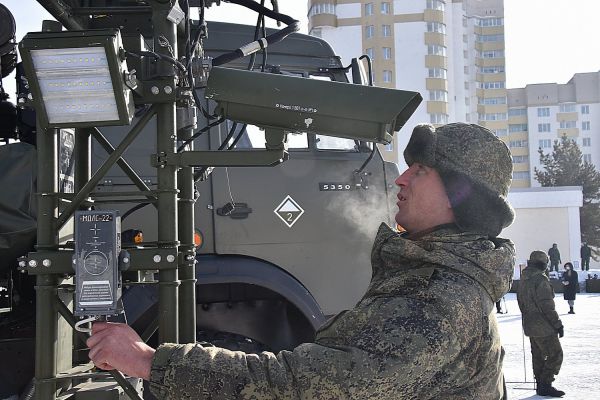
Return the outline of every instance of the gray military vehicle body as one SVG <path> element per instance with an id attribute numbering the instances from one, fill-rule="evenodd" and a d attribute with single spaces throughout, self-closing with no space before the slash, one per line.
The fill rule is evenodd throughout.
<path id="1" fill-rule="evenodd" d="M 82 147 L 67 145 L 79 141 L 89 128 L 63 129 L 59 145 L 45 143 L 46 151 L 62 161 L 61 190 L 64 203 L 54 202 L 63 212 L 90 180 L 94 182 L 79 208 L 121 212 L 124 249 L 129 249 L 132 258 L 151 265 L 123 271 L 122 301 L 125 312 L 110 320 L 125 320 L 151 342 L 204 340 L 228 347 L 251 351 L 286 349 L 313 338 L 316 330 L 328 317 L 355 304 L 365 290 L 370 278 L 370 247 L 374 233 L 381 222 L 393 223 L 395 164 L 384 162 L 375 145 L 358 139 L 336 138 L 296 129 L 287 137 L 288 160 L 276 166 L 245 166 L 243 153 L 232 166 L 215 168 L 178 166 L 180 178 L 196 173 L 196 185 L 179 185 L 179 231 L 184 224 L 187 231 L 174 240 L 160 233 L 171 218 L 151 195 L 161 193 L 161 167 L 157 161 L 157 132 L 163 130 L 157 116 L 150 116 L 119 162 L 126 160 L 128 168 L 107 165 L 131 127 L 99 127 L 88 158 L 81 158 Z M 17 274 L 10 260 L 3 260 L 2 271 L 12 283 L 10 290 L 22 300 L 10 306 L 0 327 L 1 359 L 20 358 L 14 366 L 0 368 L 0 394 L 25 393 L 41 398 L 73 395 L 68 389 L 79 384 L 85 358 L 84 346 L 72 337 L 73 275 L 70 264 L 45 273 L 31 267 L 33 261 L 51 260 L 52 268 L 72 252 L 75 236 L 66 219 L 61 231 L 56 224 L 59 214 L 54 214 L 51 225 L 40 234 L 52 240 L 40 241 L 39 226 L 37 250 L 22 261 L 21 271 L 30 275 Z M 170 2 L 69 1 L 70 13 L 64 13 L 65 2 L 39 1 L 66 27 L 81 29 L 120 27 L 126 49 L 148 50 L 146 38 L 154 36 L 152 16 Z M 347 70 L 324 40 L 295 33 L 268 47 L 266 63 L 259 54 L 252 68 L 269 74 L 346 82 Z M 217 152 L 232 142 L 229 131 L 239 135 L 235 151 L 253 152 L 264 147 L 272 128 L 247 127 L 225 120 L 194 140 L 194 149 Z M 253 39 L 256 29 L 252 26 L 208 22 L 208 37 L 200 41 L 205 61 L 228 53 Z M 197 127 L 207 126 L 216 119 L 210 115 L 216 108 L 213 100 L 205 99 L 204 88 L 200 86 L 196 99 L 207 112 L 199 113 Z M 164 262 L 149 261 L 158 254 L 175 257 L 181 263 L 178 275 L 165 278 Z M 421 99 L 412 92 L 398 113 L 397 129 L 409 118 Z M 59 177 L 40 171 L 37 192 L 51 192 Z M 94 393 L 95 398 L 115 398 L 110 390 L 77 386 L 81 393 Z M 248 57 L 228 61 L 227 68 L 248 69 Z M 25 387 L 34 374 L 32 329 L 36 328 L 35 386 Z M 180 145 L 187 137 L 182 134 L 187 116 L 176 117 Z M 132 399 L 137 387 L 113 375 Z M 140 189 L 140 180 L 148 188 L 132 202 L 121 198 Z M 138 107 L 132 126 L 144 118 L 145 102 L 137 101 Z M 143 243 L 132 243 L 130 233 L 143 231 Z M 179 297 L 163 290 L 167 286 L 180 286 Z M 82 22 L 79 16 L 87 13 L 104 16 Z M 91 171 L 82 171 L 76 163 L 91 163 Z M 164 321 L 164 314 L 174 311 L 179 318 Z M 181 204 L 191 204 L 194 212 L 182 211 Z M 202 239 L 194 250 L 191 239 Z M 335 96 L 327 102 L 344 104 Z M 40 182 L 54 181 L 41 190 Z M 101 177 L 91 173 L 105 168 Z M 39 291 L 33 295 L 34 277 Z M 176 298 L 167 305 L 163 305 L 167 297 Z M 179 325 L 179 334 L 173 332 L 172 325 Z M 40 298 L 45 286 L 49 296 Z M 129 69 L 144 67 L 133 62 Z M 366 95 L 364 107 L 372 107 Z M 264 30 L 267 37 L 276 31 Z M 169 253 L 179 242 L 179 250 Z M 194 66 L 199 76 L 200 63 Z M 187 220 L 181 214 L 194 216 Z"/>

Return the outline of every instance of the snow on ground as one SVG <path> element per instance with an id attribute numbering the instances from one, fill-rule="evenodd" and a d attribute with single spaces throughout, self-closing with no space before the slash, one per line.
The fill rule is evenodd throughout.
<path id="1" fill-rule="evenodd" d="M 561 293 L 557 293 L 555 297 L 556 308 L 565 328 L 565 335 L 561 340 L 564 356 L 562 368 L 553 385 L 567 394 L 562 399 L 569 400 L 595 400 L 600 399 L 600 293 L 585 293 L 577 294 L 574 308 L 576 315 L 568 314 L 569 308 Z M 496 314 L 499 324 L 501 337 L 506 353 L 504 365 L 504 372 L 507 383 L 509 400 L 522 399 L 548 399 L 548 397 L 537 396 L 534 389 L 529 338 L 523 336 L 521 321 L 521 316 L 516 299 L 516 294 L 510 293 L 505 296 L 507 314 Z"/>

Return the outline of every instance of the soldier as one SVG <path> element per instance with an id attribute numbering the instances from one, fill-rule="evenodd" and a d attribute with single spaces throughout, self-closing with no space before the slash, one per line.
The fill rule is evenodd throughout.
<path id="1" fill-rule="evenodd" d="M 400 234 L 383 223 L 376 236 L 371 256 L 373 273 L 367 292 L 354 308 L 340 313 L 320 328 L 313 343 L 302 344 L 289 352 L 250 354 L 191 344 L 162 344 L 156 351 L 145 344 L 131 328 L 124 324 L 95 323 L 89 343 L 91 360 L 101 369 L 115 369 L 150 381 L 150 389 L 160 399 L 196 398 L 225 399 L 455 399 L 500 400 L 504 394 L 501 366 L 504 352 L 501 346 L 493 305 L 509 290 L 515 257 L 513 242 L 496 237 L 514 218 L 514 213 L 506 198 L 512 174 L 512 163 L 508 147 L 487 129 L 476 125 L 457 123 L 435 128 L 430 125 L 416 126 L 404 154 L 409 168 L 395 181 L 399 187 L 396 222 L 407 231 Z"/>
<path id="2" fill-rule="evenodd" d="M 564 332 L 563 325 L 555 309 L 554 292 L 548 278 L 544 273 L 548 262 L 548 256 L 542 251 L 533 251 L 530 256 L 526 267 L 522 272 L 517 294 L 518 304 L 522 314 L 522 320 L 524 332 L 530 339 L 534 374 L 537 384 L 536 394 L 543 396 L 561 397 L 566 393 L 553 387 L 554 376 L 558 374 L 563 360 L 563 354 L 559 338 L 563 338 Z"/>
<path id="3" fill-rule="evenodd" d="M 588 245 L 588 244 L 584 242 L 580 250 L 580 254 L 582 261 L 582 271 L 588 271 L 589 269 L 589 264 L 591 256 L 591 249 Z"/>
<path id="4" fill-rule="evenodd" d="M 548 255 L 550 260 L 550 271 L 554 270 L 554 271 L 558 272 L 558 267 L 561 262 L 561 258 L 559 249 L 558 248 L 556 243 L 553 243 L 552 248 L 551 247 L 548 251 Z"/>

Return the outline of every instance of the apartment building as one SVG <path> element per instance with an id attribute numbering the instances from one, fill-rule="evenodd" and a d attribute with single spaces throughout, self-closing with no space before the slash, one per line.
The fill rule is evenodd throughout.
<path id="1" fill-rule="evenodd" d="M 378 86 L 417 91 L 422 94 L 424 101 L 409 122 L 407 127 L 383 153 L 386 159 L 403 164 L 401 152 L 406 145 L 412 126 L 421 122 L 428 122 L 436 125 L 458 121 L 476 122 L 489 128 L 502 137 L 508 139 L 508 111 L 505 73 L 503 0 L 425 0 L 397 1 L 308 0 L 309 33 L 327 40 L 347 65 L 352 57 L 367 54 L 372 59 L 374 82 Z"/>
<path id="2" fill-rule="evenodd" d="M 534 169 L 540 167 L 538 148 L 550 154 L 554 142 L 564 135 L 576 141 L 583 154 L 583 160 L 600 167 L 600 136 L 592 134 L 600 129 L 600 71 L 589 73 L 577 73 L 565 84 L 548 83 L 544 84 L 531 84 L 523 88 L 508 89 L 508 143 L 512 153 L 514 170 L 512 187 L 540 187 L 539 183 L 535 180 Z"/>

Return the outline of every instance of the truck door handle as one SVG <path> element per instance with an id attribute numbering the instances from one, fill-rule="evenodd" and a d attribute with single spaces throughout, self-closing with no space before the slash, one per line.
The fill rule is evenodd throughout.
<path id="1" fill-rule="evenodd" d="M 228 216 L 233 219 L 243 219 L 247 218 L 250 213 L 252 212 L 252 208 L 248 207 L 247 203 L 235 203 L 229 202 L 222 207 L 217 209 L 217 215 L 222 216 Z"/>

